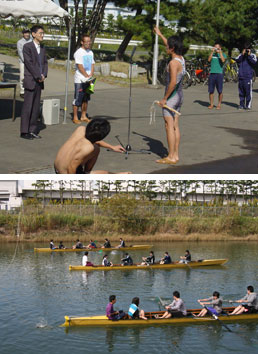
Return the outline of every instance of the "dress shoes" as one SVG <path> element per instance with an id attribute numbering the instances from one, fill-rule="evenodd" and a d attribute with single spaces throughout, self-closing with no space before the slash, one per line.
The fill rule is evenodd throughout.
<path id="1" fill-rule="evenodd" d="M 40 137 L 38 134 L 31 132 L 30 131 L 30 135 L 31 135 L 33 139 L 41 139 L 41 135 Z"/>
<path id="2" fill-rule="evenodd" d="M 29 133 L 21 133 L 20 136 L 21 138 L 29 140 L 33 140 L 33 136 Z"/>

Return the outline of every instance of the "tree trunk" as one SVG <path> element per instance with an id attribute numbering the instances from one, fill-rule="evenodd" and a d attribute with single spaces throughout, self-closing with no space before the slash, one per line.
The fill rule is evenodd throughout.
<path id="1" fill-rule="evenodd" d="M 116 57 L 115 60 L 118 61 L 123 61 L 123 57 L 127 47 L 129 43 L 133 36 L 133 33 L 131 32 L 127 32 L 125 36 L 116 53 Z"/>
<path id="2" fill-rule="evenodd" d="M 133 32 L 129 31 L 128 31 L 125 36 L 116 53 L 116 61 L 122 61 L 123 59 L 124 54 L 129 43 L 133 36 Z M 135 17 L 139 16 L 142 12 L 142 8 L 138 8 L 136 12 L 136 13 Z"/>

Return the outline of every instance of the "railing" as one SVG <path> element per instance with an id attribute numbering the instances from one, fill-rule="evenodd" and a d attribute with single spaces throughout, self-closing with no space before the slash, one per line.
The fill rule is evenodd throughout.
<path id="1" fill-rule="evenodd" d="M 254 206 L 201 206 L 155 206 L 137 207 L 135 210 L 135 214 L 143 217 L 153 215 L 166 218 L 179 216 L 188 217 L 212 217 L 230 215 L 237 213 L 241 216 L 247 216 L 258 217 L 258 207 Z M 39 214 L 44 213 L 56 213 L 84 215 L 92 217 L 97 216 L 112 216 L 112 212 L 104 210 L 97 205 L 72 205 L 61 204 L 57 205 L 49 205 L 25 206 L 23 209 L 24 214 L 28 214 L 35 213 Z"/>
<path id="2" fill-rule="evenodd" d="M 122 43 L 122 39 L 103 38 L 97 37 L 96 37 L 94 41 L 94 43 L 99 44 L 116 44 L 120 45 Z M 64 41 L 68 42 L 68 37 L 64 35 L 57 35 L 45 34 L 44 36 L 44 40 L 51 41 L 55 41 L 59 42 Z M 142 42 L 142 41 L 131 40 L 128 45 L 137 46 L 143 43 Z M 57 44 L 60 45 L 60 44 L 61 43 Z"/>

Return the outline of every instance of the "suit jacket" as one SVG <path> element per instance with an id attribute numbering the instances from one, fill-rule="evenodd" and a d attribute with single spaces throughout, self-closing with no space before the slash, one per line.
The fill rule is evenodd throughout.
<path id="1" fill-rule="evenodd" d="M 41 78 L 40 66 L 39 57 L 37 50 L 33 41 L 32 42 L 26 43 L 23 48 L 24 64 L 25 65 L 24 70 L 24 89 L 34 90 L 37 84 Z M 43 45 L 40 45 L 40 55 L 42 70 L 42 74 L 47 78 L 48 68 L 48 64 L 45 49 Z M 44 87 L 44 83 L 40 83 L 42 90 Z"/>

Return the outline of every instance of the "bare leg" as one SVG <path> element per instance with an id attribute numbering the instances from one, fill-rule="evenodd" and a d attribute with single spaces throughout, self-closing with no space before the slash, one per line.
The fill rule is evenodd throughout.
<path id="1" fill-rule="evenodd" d="M 232 315 L 240 314 L 244 312 L 245 308 L 241 305 L 237 306 L 231 314 Z"/>
<path id="2" fill-rule="evenodd" d="M 147 317 L 146 319 L 144 310 L 140 310 L 139 317 L 142 319 L 147 320 Z"/>
<path id="3" fill-rule="evenodd" d="M 221 109 L 221 105 L 223 97 L 223 95 L 221 92 L 218 97 L 218 105 L 216 109 Z"/>
<path id="4" fill-rule="evenodd" d="M 179 121 L 179 116 L 177 115 L 175 115 L 174 122 L 175 138 L 175 152 L 174 156 L 177 162 L 178 160 L 179 162 L 179 147 L 181 135 L 180 136 Z"/>
<path id="5" fill-rule="evenodd" d="M 167 137 L 168 147 L 169 152 L 167 157 L 165 159 L 171 162 L 172 163 L 176 163 L 177 161 L 175 157 L 175 151 L 176 137 L 174 123 L 174 118 L 173 118 L 170 116 L 166 116 L 164 117 L 166 133 Z M 162 161 L 163 159 L 161 160 L 157 160 L 156 162 Z"/>
<path id="6" fill-rule="evenodd" d="M 211 109 L 213 108 L 214 104 L 214 93 L 211 93 L 209 94 L 210 104 L 208 108 Z"/>
<path id="7" fill-rule="evenodd" d="M 90 122 L 90 118 L 89 120 L 86 115 L 87 112 L 88 102 L 83 102 L 82 105 L 81 117 L 81 121 L 83 121 Z"/>
<path id="8" fill-rule="evenodd" d="M 207 313 L 207 311 L 204 307 L 204 310 L 203 308 L 197 316 L 198 317 L 202 317 L 206 315 Z"/>
<path id="9" fill-rule="evenodd" d="M 78 121 L 78 106 L 73 105 L 73 121 L 74 123 L 79 124 L 81 123 L 79 119 Z"/>

